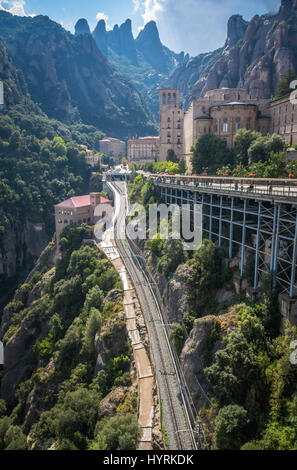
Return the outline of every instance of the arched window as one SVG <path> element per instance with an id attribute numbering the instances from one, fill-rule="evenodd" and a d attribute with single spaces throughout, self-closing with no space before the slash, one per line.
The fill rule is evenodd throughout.
<path id="1" fill-rule="evenodd" d="M 168 104 L 172 103 L 171 102 L 171 95 L 169 92 L 168 97 Z"/>
<path id="2" fill-rule="evenodd" d="M 166 104 L 166 96 L 164 92 L 162 100 L 163 104 Z"/>
<path id="3" fill-rule="evenodd" d="M 236 133 L 240 128 L 240 118 L 236 118 L 235 126 L 234 126 Z"/>
<path id="4" fill-rule="evenodd" d="M 176 104 L 176 93 L 174 93 L 173 96 L 173 103 Z"/>
<path id="5" fill-rule="evenodd" d="M 216 120 L 214 122 L 214 133 L 217 133 L 218 131 L 218 124 Z"/>

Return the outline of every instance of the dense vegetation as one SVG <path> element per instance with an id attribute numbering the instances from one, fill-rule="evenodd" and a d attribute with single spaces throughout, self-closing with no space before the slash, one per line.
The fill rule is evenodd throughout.
<path id="1" fill-rule="evenodd" d="M 296 411 L 297 396 L 296 391 L 297 368 L 289 362 L 291 353 L 290 344 L 297 336 L 297 328 L 288 325 L 284 335 L 280 337 L 275 308 L 275 302 L 265 296 L 263 304 L 248 306 L 244 304 L 238 306 L 238 328 L 224 339 L 224 348 L 216 353 L 214 364 L 206 370 L 211 389 L 211 395 L 216 417 L 214 431 L 216 445 L 221 449 L 268 450 L 297 450 Z"/>
<path id="2" fill-rule="evenodd" d="M 204 134 L 200 139 L 196 140 L 191 150 L 193 153 L 191 159 L 192 164 L 194 173 L 200 173 L 204 171 L 214 174 L 217 168 L 219 168 L 227 164 L 233 164 L 233 154 L 228 148 L 225 142 L 224 142 L 219 138 L 211 134 Z"/>
<path id="3" fill-rule="evenodd" d="M 204 172 L 211 174 L 216 174 L 222 176 L 248 177 L 252 175 L 259 177 L 275 178 L 286 177 L 294 170 L 294 163 L 286 164 L 286 156 L 285 152 L 286 146 L 284 140 L 276 134 L 264 136 L 259 132 L 243 129 L 239 129 L 234 138 L 234 151 L 232 152 L 227 148 L 226 144 L 214 135 L 208 134 L 196 141 L 192 149 L 193 153 L 192 158 L 193 172 L 197 174 Z"/>
<path id="4" fill-rule="evenodd" d="M 63 251 L 63 259 L 57 263 L 57 268 L 45 273 L 36 273 L 29 283 L 21 288 L 23 302 L 14 300 L 8 307 L 15 312 L 8 324 L 4 325 L 4 341 L 26 342 L 26 354 L 22 361 L 23 372 L 13 386 L 8 402 L 0 401 L 0 449 L 46 449 L 69 450 L 83 449 L 131 450 L 136 448 L 140 430 L 135 416 L 137 397 L 131 388 L 131 348 L 126 333 L 122 336 L 118 333 L 116 346 L 107 347 L 110 341 L 114 342 L 115 331 L 126 331 L 122 300 L 122 284 L 119 276 L 103 253 L 88 246 L 81 245 L 86 230 L 82 227 L 67 227 L 62 234 L 61 246 Z M 95 335 L 98 341 L 105 345 L 107 353 L 104 368 L 95 366 L 98 353 L 95 347 Z M 111 390 L 119 395 L 118 406 L 110 413 L 109 407 L 103 407 L 102 398 L 106 401 Z M 39 287 L 41 293 L 33 303 L 29 301 L 31 293 Z M 34 340 L 25 334 L 34 324 L 35 328 Z"/>

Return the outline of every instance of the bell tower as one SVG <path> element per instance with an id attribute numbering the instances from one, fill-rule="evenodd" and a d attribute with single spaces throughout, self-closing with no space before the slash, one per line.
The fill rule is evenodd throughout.
<path id="1" fill-rule="evenodd" d="M 183 133 L 184 111 L 179 106 L 179 102 L 180 98 L 178 89 L 159 89 L 159 101 L 160 123 L 160 152 L 159 157 L 160 161 L 166 161 L 169 149 L 173 151 L 178 159 L 180 159 L 183 153 Z"/>

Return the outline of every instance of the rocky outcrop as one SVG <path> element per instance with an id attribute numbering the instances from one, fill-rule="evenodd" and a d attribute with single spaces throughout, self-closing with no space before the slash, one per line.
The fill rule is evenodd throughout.
<path id="1" fill-rule="evenodd" d="M 19 224 L 16 220 L 13 222 L 8 222 L 2 240 L 0 250 L 0 269 L 5 276 L 9 278 L 16 275 L 19 269 L 26 267 L 30 267 L 30 260 L 37 260 L 40 255 L 49 242 L 49 238 L 46 232 L 45 225 L 46 224 L 33 222 L 27 219 L 24 226 L 21 222 Z"/>
<path id="2" fill-rule="evenodd" d="M 127 331 L 126 326 L 126 317 L 124 312 L 120 312 L 117 316 L 110 319 L 102 329 L 95 337 L 95 347 L 98 354 L 94 375 L 96 375 L 101 370 L 105 369 L 109 359 L 113 357 L 118 356 L 123 353 L 123 351 L 129 340 Z"/>
<path id="3" fill-rule="evenodd" d="M 166 73 L 170 69 L 170 65 L 167 58 L 162 44 L 160 40 L 159 33 L 155 21 L 151 21 L 145 25 L 144 29 L 140 32 L 136 40 L 137 48 L 143 55 L 147 62 L 153 66 L 153 68 L 161 72 Z"/>
<path id="4" fill-rule="evenodd" d="M 224 47 L 230 49 L 238 43 L 238 41 L 242 39 L 246 31 L 248 24 L 247 22 L 243 20 L 242 16 L 238 15 L 234 15 L 229 19 L 228 24 L 228 26 L 227 39 Z"/>
<path id="5" fill-rule="evenodd" d="M 11 398 L 13 391 L 13 387 L 23 375 L 25 367 L 30 365 L 30 359 L 29 359 L 32 347 L 38 339 L 41 340 L 45 338 L 48 334 L 50 329 L 47 322 L 38 322 L 35 316 L 27 316 L 21 323 L 15 334 L 10 338 L 5 346 L 5 364 L 4 375 L 1 381 L 1 397 L 7 401 Z"/>
<path id="6" fill-rule="evenodd" d="M 205 397 L 203 390 L 207 396 L 208 387 L 209 387 L 205 372 L 205 368 L 213 363 L 215 354 L 218 350 L 223 348 L 223 338 L 232 331 L 236 329 L 237 321 L 237 309 L 233 308 L 227 314 L 219 316 L 208 316 L 195 320 L 194 325 L 189 338 L 186 342 L 180 358 L 181 362 L 181 366 L 185 376 L 187 384 L 198 409 L 205 404 Z M 218 321 L 220 328 L 220 336 L 213 341 L 210 340 L 210 333 Z"/>
<path id="7" fill-rule="evenodd" d="M 76 36 L 84 34 L 91 34 L 90 28 L 88 23 L 86 19 L 79 19 L 76 24 L 75 27 L 75 34 Z"/>
<path id="8" fill-rule="evenodd" d="M 170 80 L 170 86 L 179 87 L 189 101 L 190 92 L 196 97 L 202 97 L 205 92 L 211 89 L 226 87 L 242 87 L 248 90 L 252 98 L 269 98 L 273 95 L 280 80 L 282 80 L 289 69 L 297 71 L 297 56 L 296 52 L 297 34 L 296 1 L 282 0 L 280 10 L 276 15 L 268 14 L 261 16 L 255 16 L 248 24 L 238 15 L 231 17 L 228 24 L 228 34 L 224 48 L 213 53 L 201 55 L 176 69 Z M 190 79 L 190 88 L 186 81 L 186 77 Z"/>
<path id="9" fill-rule="evenodd" d="M 119 56 L 124 56 L 134 65 L 138 65 L 137 53 L 134 38 L 132 32 L 132 24 L 130 19 L 127 19 L 120 27 L 117 25 L 114 26 L 113 30 L 107 33 L 107 39 L 109 47 Z"/>

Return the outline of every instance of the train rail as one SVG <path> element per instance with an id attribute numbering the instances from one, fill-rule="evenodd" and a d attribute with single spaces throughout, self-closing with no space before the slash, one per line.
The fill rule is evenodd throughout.
<path id="1" fill-rule="evenodd" d="M 162 402 L 163 412 L 163 420 L 167 430 L 170 450 L 197 450 L 197 446 L 190 417 L 188 411 L 178 369 L 170 343 L 160 307 L 152 289 L 150 283 L 137 258 L 133 252 L 127 240 L 123 240 L 118 234 L 125 226 L 126 204 L 126 196 L 122 189 L 120 184 L 112 183 L 113 189 L 119 193 L 121 200 L 121 207 L 118 218 L 115 223 L 115 242 L 135 287 L 142 307 L 149 333 L 151 349 Z"/>

